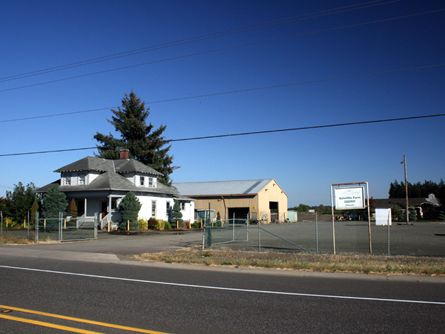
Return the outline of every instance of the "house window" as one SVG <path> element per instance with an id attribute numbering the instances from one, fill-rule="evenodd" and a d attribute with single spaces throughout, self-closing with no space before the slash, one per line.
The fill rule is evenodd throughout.
<path id="1" fill-rule="evenodd" d="M 170 201 L 169 203 L 167 200 L 166 205 L 166 209 L 167 213 L 168 213 L 171 207 Z"/>
<path id="2" fill-rule="evenodd" d="M 149 187 L 154 187 L 154 185 L 153 178 L 149 177 L 148 181 L 149 183 Z"/>
<path id="3" fill-rule="evenodd" d="M 111 200 L 111 208 L 112 210 L 116 210 L 118 205 L 117 206 L 117 202 L 118 198 L 116 197 L 112 197 Z"/>
<path id="4" fill-rule="evenodd" d="M 156 217 L 156 201 L 152 201 L 152 215 L 151 215 L 152 217 Z"/>
<path id="5" fill-rule="evenodd" d="M 80 175 L 78 180 L 78 184 L 80 185 L 84 185 L 85 183 L 85 179 L 86 179 L 85 175 Z"/>
<path id="6" fill-rule="evenodd" d="M 140 176 L 140 186 L 144 186 L 145 182 L 145 177 L 144 176 Z"/>
<path id="7" fill-rule="evenodd" d="M 71 177 L 65 177 L 64 180 L 64 184 L 67 185 L 71 185 Z"/>
<path id="8" fill-rule="evenodd" d="M 181 202 L 180 204 L 180 208 L 181 210 L 185 210 L 185 202 Z"/>

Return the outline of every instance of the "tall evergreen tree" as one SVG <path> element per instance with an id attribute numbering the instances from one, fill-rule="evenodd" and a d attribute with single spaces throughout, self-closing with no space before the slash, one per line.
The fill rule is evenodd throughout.
<path id="1" fill-rule="evenodd" d="M 120 135 L 120 138 L 114 137 L 111 133 L 107 135 L 97 132 L 94 137 L 98 142 L 99 157 L 110 159 L 119 159 L 119 149 L 129 149 L 130 157 L 150 166 L 164 175 L 159 180 L 167 185 L 171 183 L 170 176 L 173 171 L 172 163 L 173 159 L 169 152 L 171 147 L 163 136 L 166 126 L 162 124 L 159 128 L 155 129 L 153 124 L 147 122 L 150 113 L 148 107 L 138 98 L 133 91 L 122 99 L 122 106 L 112 110 L 113 116 L 109 121 Z"/>

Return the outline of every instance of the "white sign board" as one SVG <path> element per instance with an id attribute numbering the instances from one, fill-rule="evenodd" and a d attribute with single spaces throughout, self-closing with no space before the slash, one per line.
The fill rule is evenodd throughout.
<path id="1" fill-rule="evenodd" d="M 390 225 L 392 225 L 391 209 L 382 209 L 376 208 L 375 211 L 376 225 L 385 226 L 389 224 Z"/>
<path id="2" fill-rule="evenodd" d="M 334 188 L 335 209 L 340 210 L 365 209 L 365 204 L 364 187 L 352 187 L 350 188 Z"/>

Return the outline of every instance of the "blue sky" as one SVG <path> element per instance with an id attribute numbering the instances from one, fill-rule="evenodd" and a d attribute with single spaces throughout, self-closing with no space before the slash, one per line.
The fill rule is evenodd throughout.
<path id="1" fill-rule="evenodd" d="M 124 94 L 133 90 L 151 107 L 150 121 L 156 125 L 167 124 L 166 137 L 171 139 L 225 133 L 253 131 L 440 113 L 444 111 L 445 65 L 445 9 L 441 1 L 369 1 L 366 8 L 320 15 L 328 9 L 365 3 L 365 1 L 343 1 L 42 1 L 18 1 L 2 2 L 0 14 L 1 61 L 0 66 L 0 154 L 95 146 L 94 132 L 112 132 L 109 110 L 22 121 L 4 122 L 11 119 L 118 106 Z M 289 205 L 330 203 L 330 183 L 369 181 L 371 196 L 378 198 L 387 196 L 390 181 L 403 179 L 402 156 L 407 155 L 410 182 L 445 178 L 444 132 L 445 118 L 219 139 L 173 143 L 171 152 L 177 169 L 173 175 L 174 182 L 274 178 L 289 195 Z M 95 154 L 94 150 L 0 158 L 0 195 L 20 181 L 41 186 L 56 179 L 55 169 L 85 156 Z M 135 55 L 16 80 L 2 80 L 9 76 L 78 61 L 228 30 L 235 32 Z M 165 99 L 281 84 L 296 83 L 287 87 L 160 103 L 151 102 Z M 263 23 L 296 16 L 307 18 L 273 25 Z M 89 73 L 142 64 L 142 65 L 93 75 Z M 431 68 L 418 69 L 422 65 L 438 65 Z M 394 18 L 385 22 L 375 22 L 385 18 Z"/>

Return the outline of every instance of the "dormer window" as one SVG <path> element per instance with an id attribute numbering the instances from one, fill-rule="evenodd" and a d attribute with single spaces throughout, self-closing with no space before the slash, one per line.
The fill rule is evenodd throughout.
<path id="1" fill-rule="evenodd" d="M 145 184 L 145 177 L 144 176 L 140 176 L 140 186 L 144 186 Z"/>
<path id="2" fill-rule="evenodd" d="M 149 187 L 154 187 L 154 181 L 152 177 L 149 177 L 148 183 L 149 181 Z"/>
<path id="3" fill-rule="evenodd" d="M 85 185 L 85 181 L 86 179 L 85 175 L 79 175 L 78 184 L 81 185 Z"/>
<path id="4" fill-rule="evenodd" d="M 71 178 L 69 175 L 68 177 L 64 177 L 63 179 L 64 181 L 64 185 L 71 185 Z"/>

